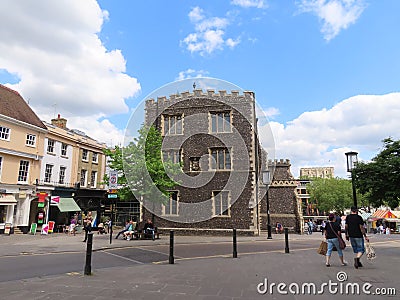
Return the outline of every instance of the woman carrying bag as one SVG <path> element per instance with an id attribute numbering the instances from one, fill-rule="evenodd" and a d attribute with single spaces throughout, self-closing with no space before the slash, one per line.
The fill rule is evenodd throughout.
<path id="1" fill-rule="evenodd" d="M 335 215 L 330 213 L 329 218 L 329 222 L 326 224 L 325 229 L 325 237 L 327 241 L 328 245 L 328 249 L 326 255 L 326 266 L 330 268 L 330 259 L 333 248 L 335 246 L 338 252 L 339 257 L 342 266 L 346 266 L 347 264 L 348 263 L 344 261 L 343 253 L 341 248 L 339 244 L 339 237 L 341 233 L 341 229 L 337 222 L 335 222 Z"/>

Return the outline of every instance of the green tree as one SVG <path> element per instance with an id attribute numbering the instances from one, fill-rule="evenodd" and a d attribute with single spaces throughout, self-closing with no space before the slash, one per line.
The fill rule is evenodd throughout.
<path id="1" fill-rule="evenodd" d="M 174 187 L 178 183 L 169 176 L 173 176 L 180 172 L 180 165 L 169 161 L 163 162 L 161 149 L 163 140 L 159 131 L 153 126 L 149 127 L 143 126 L 138 131 L 139 135 L 125 147 L 119 147 L 117 146 L 113 149 L 109 149 L 105 150 L 106 156 L 110 158 L 108 165 L 111 169 L 119 171 L 118 184 L 122 187 L 118 190 L 118 194 L 121 200 L 127 200 L 131 199 L 135 196 L 138 200 L 142 200 L 164 202 L 168 199 L 168 190 Z"/>
<path id="2" fill-rule="evenodd" d="M 384 145 L 383 150 L 373 158 L 371 162 L 367 163 L 363 162 L 359 162 L 354 170 L 355 178 L 355 183 L 360 192 L 367 198 L 373 207 L 378 207 L 382 205 L 386 205 L 392 208 L 399 206 L 400 202 L 400 141 L 395 141 L 390 138 L 387 138 L 382 141 Z"/>
<path id="3" fill-rule="evenodd" d="M 118 195 L 121 201 L 128 201 L 134 198 L 133 194 L 129 186 L 128 186 L 126 177 L 123 170 L 122 148 L 118 146 L 115 146 L 114 149 L 105 149 L 104 152 L 107 157 L 109 157 L 108 166 L 113 170 L 118 171 L 118 186 L 120 187 L 118 190 Z M 107 184 L 109 178 L 109 174 L 105 174 L 104 180 Z"/>
<path id="4" fill-rule="evenodd" d="M 351 181 L 346 179 L 336 178 L 313 178 L 307 186 L 308 193 L 310 194 L 310 201 L 316 203 L 319 210 L 322 211 L 335 211 L 341 214 L 344 214 L 344 210 L 351 207 L 353 203 Z"/>

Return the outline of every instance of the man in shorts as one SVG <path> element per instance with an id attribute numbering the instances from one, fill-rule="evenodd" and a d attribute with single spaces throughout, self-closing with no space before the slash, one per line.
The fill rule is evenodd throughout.
<path id="1" fill-rule="evenodd" d="M 358 209 L 354 205 L 351 209 L 351 214 L 347 215 L 345 228 L 346 234 L 346 240 L 350 240 L 353 251 L 356 255 L 354 259 L 354 267 L 357 269 L 363 266 L 360 261 L 361 256 L 364 254 L 365 250 L 364 243 L 364 237 L 367 242 L 370 242 L 367 236 L 363 225 L 364 223 L 362 218 L 358 214 Z"/>

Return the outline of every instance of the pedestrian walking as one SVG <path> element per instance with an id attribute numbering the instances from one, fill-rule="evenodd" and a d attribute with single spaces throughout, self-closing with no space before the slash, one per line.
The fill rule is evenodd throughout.
<path id="1" fill-rule="evenodd" d="M 324 235 L 326 226 L 326 223 L 324 219 L 321 223 L 320 227 L 322 235 Z"/>
<path id="2" fill-rule="evenodd" d="M 363 266 L 360 260 L 365 251 L 364 242 L 364 237 L 367 242 L 370 242 L 367 236 L 363 225 L 364 223 L 362 217 L 358 215 L 358 210 L 356 206 L 351 207 L 351 212 L 346 218 L 346 223 L 345 227 L 346 233 L 346 240 L 350 240 L 353 251 L 356 256 L 354 259 L 354 267 L 357 269 Z"/>
<path id="3" fill-rule="evenodd" d="M 308 223 L 308 234 L 311 235 L 313 231 L 314 224 L 311 219 L 310 219 Z"/>
<path id="4" fill-rule="evenodd" d="M 83 222 L 85 234 L 85 238 L 84 238 L 83 242 L 86 242 L 88 237 L 88 233 L 91 232 L 92 228 L 92 213 L 90 212 L 88 212 L 88 214 L 84 220 Z"/>
<path id="5" fill-rule="evenodd" d="M 336 222 L 334 214 L 330 214 L 329 217 L 329 222 L 326 224 L 325 229 L 325 237 L 327 241 L 328 245 L 328 247 L 326 255 L 326 266 L 330 268 L 330 260 L 331 254 L 333 250 L 333 247 L 336 247 L 340 261 L 342 266 L 346 266 L 347 264 L 344 260 L 344 258 L 342 250 L 339 245 L 339 237 L 341 234 L 341 230 L 340 225 Z"/>

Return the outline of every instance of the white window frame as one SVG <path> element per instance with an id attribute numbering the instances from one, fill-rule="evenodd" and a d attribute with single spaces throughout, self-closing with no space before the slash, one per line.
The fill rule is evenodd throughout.
<path id="1" fill-rule="evenodd" d="M 18 175 L 18 183 L 27 183 L 29 178 L 29 170 L 30 162 L 26 160 L 20 160 Z M 23 174 L 20 173 L 24 172 L 23 173 Z M 25 179 L 25 180 L 22 179 L 26 178 Z"/>
<path id="2" fill-rule="evenodd" d="M 179 216 L 179 200 L 180 196 L 179 191 L 169 191 L 170 193 L 168 201 L 166 204 L 163 204 L 163 215 L 174 216 Z M 174 195 L 176 195 L 176 200 L 174 199 Z M 174 206 L 174 202 L 176 202 L 175 204 Z"/>
<path id="3" fill-rule="evenodd" d="M 54 154 L 55 144 L 55 140 L 51 139 L 48 139 L 47 144 L 47 153 L 49 153 Z"/>
<path id="4" fill-rule="evenodd" d="M 92 154 L 92 163 L 98 163 L 98 153 L 94 152 Z"/>
<path id="5" fill-rule="evenodd" d="M 26 146 L 33 147 L 35 147 L 36 143 L 36 135 L 32 134 L 30 134 L 28 133 L 26 137 Z"/>
<path id="6" fill-rule="evenodd" d="M 47 183 L 51 183 L 51 180 L 52 178 L 54 165 L 50 164 L 46 164 L 45 167 L 44 182 Z"/>
<path id="7" fill-rule="evenodd" d="M 10 141 L 11 129 L 7 127 L 3 126 L 0 125 L 0 140 Z"/>
<path id="8" fill-rule="evenodd" d="M 61 156 L 67 157 L 68 151 L 68 144 L 64 143 L 62 143 L 61 146 Z"/>
<path id="9" fill-rule="evenodd" d="M 86 161 L 88 161 L 89 151 L 86 149 L 82 149 L 82 161 L 88 162 Z"/>
<path id="10" fill-rule="evenodd" d="M 65 166 L 60 166 L 59 173 L 59 178 L 58 183 L 61 184 L 65 184 L 65 180 L 66 168 Z"/>
<path id="11" fill-rule="evenodd" d="M 2 167 L 3 162 L 3 158 L 4 157 L 0 156 L 0 183 L 1 181 Z"/>
<path id="12" fill-rule="evenodd" d="M 97 184 L 97 171 L 91 171 L 90 185 L 92 188 L 96 188 Z"/>
<path id="13" fill-rule="evenodd" d="M 210 112 L 210 117 L 209 132 L 212 133 L 232 133 L 232 115 L 230 111 L 222 111 L 218 112 Z"/>
<path id="14" fill-rule="evenodd" d="M 233 169 L 232 162 L 232 156 L 231 152 L 232 152 L 230 148 L 216 147 L 214 148 L 209 148 L 209 153 L 210 157 L 209 164 L 209 169 L 211 170 L 224 171 L 224 170 L 229 171 Z M 222 164 L 224 165 L 221 165 L 221 157 L 222 159 Z"/>
<path id="15" fill-rule="evenodd" d="M 80 175 L 80 186 L 82 187 L 86 187 L 87 185 L 87 170 L 83 169 L 82 168 Z"/>
<path id="16" fill-rule="evenodd" d="M 230 211 L 231 202 L 230 191 L 222 190 L 224 191 L 212 191 L 213 214 L 213 216 L 220 217 L 231 217 L 231 209 Z M 224 205 L 223 200 L 223 195 L 226 195 L 226 197 L 227 202 L 225 207 Z"/>

